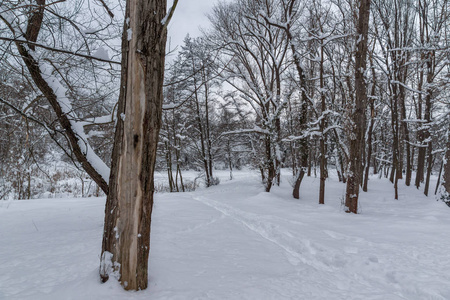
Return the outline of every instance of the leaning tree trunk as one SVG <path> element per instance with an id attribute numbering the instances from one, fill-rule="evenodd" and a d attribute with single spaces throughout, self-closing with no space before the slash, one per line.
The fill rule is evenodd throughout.
<path id="1" fill-rule="evenodd" d="M 365 107 L 367 100 L 367 96 L 366 85 L 364 79 L 364 74 L 366 67 L 366 60 L 368 44 L 368 28 L 370 12 L 370 0 L 359 0 L 359 16 L 357 26 L 357 35 L 355 65 L 355 87 L 356 93 L 354 109 L 351 115 L 351 126 L 349 154 L 349 174 L 347 180 L 345 204 L 347 211 L 356 214 L 358 209 L 358 200 L 361 177 L 361 152 L 364 135 L 364 117 Z"/>
<path id="2" fill-rule="evenodd" d="M 48 83 L 51 81 L 57 82 L 57 79 L 52 77 L 50 73 L 45 75 L 35 52 L 35 44 L 42 27 L 45 8 L 47 4 L 45 0 L 37 0 L 29 17 L 26 32 L 21 39 L 15 41 L 19 53 L 35 85 L 46 98 L 54 111 L 59 122 L 70 145 L 71 151 L 76 159 L 81 165 L 81 166 L 102 190 L 106 195 L 108 192 L 108 176 L 107 167 L 96 155 L 90 147 L 88 141 L 82 137 L 76 129 L 78 125 L 76 123 L 78 118 L 73 111 L 65 111 L 58 97 L 58 92 Z M 7 23 L 7 21 L 3 19 L 13 34 L 17 34 L 11 24 Z M 65 94 L 61 86 L 59 92 L 61 94 Z M 92 151 L 92 153 L 87 152 Z"/>
<path id="3" fill-rule="evenodd" d="M 155 159 L 162 114 L 162 93 L 166 37 L 166 24 L 162 21 L 166 14 L 166 1 L 156 0 L 127 0 L 122 49 L 122 79 L 119 99 L 117 124 L 113 151 L 109 193 L 107 199 L 105 213 L 105 221 L 100 270 L 101 280 L 106 281 L 112 275 L 116 276 L 126 290 L 136 290 L 148 288 L 148 259 L 150 247 L 150 229 L 153 200 Z"/>

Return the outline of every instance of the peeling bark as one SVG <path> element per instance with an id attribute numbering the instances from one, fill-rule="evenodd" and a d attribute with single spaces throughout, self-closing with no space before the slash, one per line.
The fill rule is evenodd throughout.
<path id="1" fill-rule="evenodd" d="M 110 187 L 105 210 L 105 223 L 101 259 L 100 276 L 104 282 L 115 272 L 120 282 L 126 290 L 138 290 L 148 288 L 148 259 L 150 247 L 150 229 L 154 187 L 154 173 L 157 145 L 162 116 L 162 94 L 166 37 L 166 25 L 161 23 L 166 13 L 166 1 L 150 0 L 152 1 L 128 0 L 127 4 L 122 45 L 122 74 L 117 123 L 110 180 Z"/>

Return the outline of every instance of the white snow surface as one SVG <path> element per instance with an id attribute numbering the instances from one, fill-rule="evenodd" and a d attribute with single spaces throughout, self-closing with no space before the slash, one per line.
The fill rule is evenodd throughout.
<path id="1" fill-rule="evenodd" d="M 234 171 L 234 180 L 228 180 L 228 171 L 215 172 L 221 179 L 220 185 L 188 193 L 156 194 L 153 216 L 149 270 L 149 288 L 144 291 L 126 293 L 114 279 L 102 285 L 98 278 L 105 198 L 47 199 L 0 202 L 0 299 L 59 299 L 347 299 L 450 299 L 450 240 L 448 234 L 450 226 L 450 208 L 431 197 L 424 197 L 422 191 L 400 184 L 400 200 L 393 200 L 393 186 L 388 180 L 374 178 L 370 181 L 369 192 L 360 195 L 361 213 L 357 215 L 344 213 L 341 202 L 346 186 L 333 177 L 327 181 L 325 205 L 318 205 L 319 179 L 307 177 L 302 184 L 300 201 L 292 198 L 288 170 L 283 170 L 283 184 L 269 193 L 264 192 L 256 171 Z"/>

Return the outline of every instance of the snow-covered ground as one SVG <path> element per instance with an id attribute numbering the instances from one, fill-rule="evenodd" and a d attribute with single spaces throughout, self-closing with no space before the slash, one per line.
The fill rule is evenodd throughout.
<path id="1" fill-rule="evenodd" d="M 450 299 L 450 208 L 431 197 L 424 197 L 421 191 L 400 184 L 400 201 L 393 200 L 393 185 L 385 179 L 372 179 L 369 186 L 370 191 L 361 195 L 361 215 L 344 214 L 341 202 L 346 186 L 333 178 L 327 181 L 326 205 L 317 205 L 319 179 L 307 177 L 302 185 L 301 200 L 292 199 L 287 170 L 281 187 L 275 187 L 271 193 L 264 193 L 255 171 L 235 172 L 235 180 L 228 181 L 226 172 L 220 172 L 221 185 L 188 193 L 157 194 L 153 216 L 150 261 L 150 282 L 148 290 L 137 292 L 125 292 L 114 280 L 102 285 L 97 279 L 105 198 L 52 199 L 0 202 L 0 299 L 58 299 L 308 299 Z"/>

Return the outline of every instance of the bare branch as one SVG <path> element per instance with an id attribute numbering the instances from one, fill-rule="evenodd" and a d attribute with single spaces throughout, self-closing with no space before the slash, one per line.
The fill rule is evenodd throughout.
<path id="1" fill-rule="evenodd" d="M 37 47 L 56 52 L 68 54 L 88 59 L 95 60 L 108 63 L 119 65 L 122 63 L 105 59 L 104 59 L 93 56 L 74 52 L 55 48 L 32 42 L 25 40 L 12 38 L 4 37 L 0 37 L 0 40 L 11 41 L 11 42 L 20 43 L 26 43 L 34 46 Z"/>

